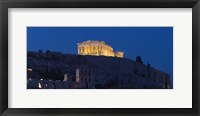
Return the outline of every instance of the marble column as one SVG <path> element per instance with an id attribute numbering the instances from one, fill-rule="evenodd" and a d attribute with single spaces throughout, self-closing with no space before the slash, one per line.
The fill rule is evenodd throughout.
<path id="1" fill-rule="evenodd" d="M 84 47 L 82 47 L 82 55 L 84 52 Z"/>
<path id="2" fill-rule="evenodd" d="M 78 54 L 80 54 L 80 47 L 78 47 Z"/>

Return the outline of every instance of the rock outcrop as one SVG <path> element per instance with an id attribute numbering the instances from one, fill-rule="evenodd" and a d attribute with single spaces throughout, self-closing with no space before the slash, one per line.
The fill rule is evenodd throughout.
<path id="1" fill-rule="evenodd" d="M 151 89 L 156 88 L 161 89 L 170 88 L 169 75 L 166 73 L 158 70 L 154 68 L 149 65 L 145 65 L 139 62 L 136 62 L 130 59 L 124 58 L 111 57 L 99 56 L 84 56 L 80 55 L 64 54 L 56 52 L 41 53 L 35 52 L 27 52 L 27 69 L 31 68 L 31 71 L 27 71 L 28 88 L 38 88 L 38 83 L 42 80 L 43 88 L 85 88 L 108 89 Z M 69 75 L 67 80 L 63 81 L 65 73 Z M 77 69 L 79 69 L 83 72 L 78 72 L 80 76 L 77 76 Z M 56 86 L 59 82 L 62 86 L 56 87 Z M 82 81 L 77 81 L 78 78 L 82 79 Z M 48 83 L 50 83 L 51 87 L 48 87 Z M 89 75 L 91 76 L 89 78 L 85 78 Z M 46 85 L 46 87 L 43 86 Z"/>

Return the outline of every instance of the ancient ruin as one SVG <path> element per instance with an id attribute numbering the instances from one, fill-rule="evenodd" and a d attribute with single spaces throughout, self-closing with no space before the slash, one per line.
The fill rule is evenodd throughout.
<path id="1" fill-rule="evenodd" d="M 100 41 L 88 40 L 89 41 L 85 41 L 81 43 L 78 43 L 78 55 L 86 55 L 101 56 L 105 56 L 116 57 L 123 58 L 123 54 L 125 54 L 121 51 L 113 52 L 113 48 L 109 45 L 107 45 L 104 41 Z"/>

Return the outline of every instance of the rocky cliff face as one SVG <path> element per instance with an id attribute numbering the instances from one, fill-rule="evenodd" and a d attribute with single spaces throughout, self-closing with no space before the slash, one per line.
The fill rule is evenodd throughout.
<path id="1" fill-rule="evenodd" d="M 63 81 L 65 74 L 68 74 L 70 79 L 67 81 L 76 86 L 67 88 L 87 88 L 88 81 L 86 84 L 84 81 L 77 83 L 77 74 L 76 69 L 93 69 L 92 73 L 93 77 L 92 78 L 92 82 L 93 88 L 111 89 L 112 88 L 121 89 L 125 88 L 126 89 L 144 89 L 159 88 L 161 89 L 166 88 L 170 88 L 169 79 L 169 75 L 166 73 L 158 70 L 150 66 L 145 65 L 126 58 L 107 57 L 103 56 L 88 56 L 76 55 L 64 54 L 52 52 L 46 53 L 28 52 L 27 57 L 27 68 L 31 68 L 32 70 L 30 73 L 28 70 L 28 79 L 39 79 L 52 80 L 54 81 L 59 80 Z M 85 74 L 79 74 L 80 77 Z"/>

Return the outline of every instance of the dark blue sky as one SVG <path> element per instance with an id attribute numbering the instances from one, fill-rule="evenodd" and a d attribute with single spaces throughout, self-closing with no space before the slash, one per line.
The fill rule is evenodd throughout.
<path id="1" fill-rule="evenodd" d="M 135 60 L 136 56 L 141 56 L 144 64 L 150 63 L 152 67 L 156 68 L 162 71 L 167 72 L 172 79 L 173 71 L 173 27 L 27 27 L 27 39 L 28 39 L 27 43 L 28 51 L 36 51 L 41 50 L 45 51 L 48 50 L 62 52 L 62 53 L 77 54 L 77 43 L 88 40 L 94 40 L 105 41 L 109 45 L 113 47 L 114 51 L 120 50 L 124 52 L 124 57 L 129 58 Z"/>

